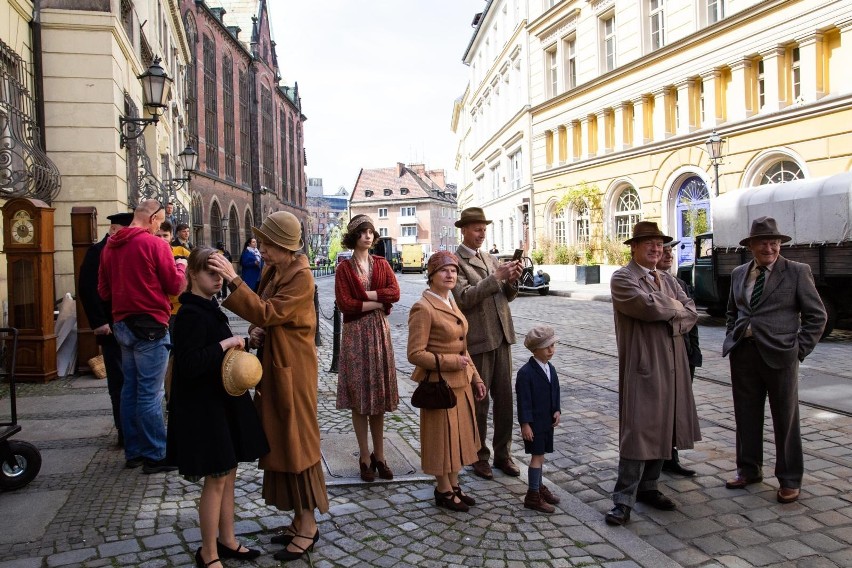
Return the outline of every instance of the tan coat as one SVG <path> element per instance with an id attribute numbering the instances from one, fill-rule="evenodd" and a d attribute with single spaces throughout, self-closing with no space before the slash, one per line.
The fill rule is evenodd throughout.
<path id="1" fill-rule="evenodd" d="M 643 268 L 633 261 L 616 272 L 610 280 L 619 360 L 619 403 L 620 457 L 637 460 L 669 459 L 673 445 L 680 449 L 691 449 L 696 441 L 701 439 L 697 413 L 693 396 L 687 353 L 683 337 L 697 321 L 696 305 L 683 291 L 673 276 L 660 270 L 661 289 L 657 289 Z"/>
<path id="2" fill-rule="evenodd" d="M 459 359 L 460 354 L 470 357 L 466 346 L 467 320 L 455 304 L 451 308 L 424 290 L 423 297 L 412 306 L 409 316 L 408 360 L 416 367 L 411 379 L 420 383 L 426 376 L 426 370 L 436 370 L 434 353 L 438 355 L 442 375 L 457 396 L 457 405 L 454 409 L 440 410 L 421 409 L 421 462 L 424 473 L 438 475 L 457 472 L 478 459 L 479 439 L 475 416 L 475 408 L 471 382 L 481 380 L 472 362 L 463 367 Z"/>
<path id="3" fill-rule="evenodd" d="M 261 469 L 278 472 L 299 473 L 320 461 L 320 436 L 317 416 L 318 362 L 314 340 L 317 323 L 313 301 L 314 281 L 306 257 L 299 255 L 279 276 L 274 267 L 267 268 L 262 276 L 258 292 L 262 294 L 267 286 L 276 286 L 274 293 L 266 302 L 243 283 L 227 297 L 223 305 L 255 326 L 263 328 L 266 333 L 262 357 L 263 375 L 255 393 L 254 401 L 262 422 L 271 450 L 259 463 Z"/>

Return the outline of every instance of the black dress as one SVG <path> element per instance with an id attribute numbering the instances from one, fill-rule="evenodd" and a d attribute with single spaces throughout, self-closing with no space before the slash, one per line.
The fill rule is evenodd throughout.
<path id="1" fill-rule="evenodd" d="M 268 453 L 269 446 L 249 393 L 236 397 L 227 394 L 222 383 L 221 366 L 224 356 L 219 341 L 232 336 L 226 316 L 219 308 L 215 299 L 208 300 L 191 293 L 183 293 L 179 299 L 181 307 L 176 316 L 172 336 L 174 362 L 170 397 L 167 442 L 167 461 L 178 466 L 180 474 L 193 477 L 225 472 L 237 466 L 237 462 L 251 462 Z"/>

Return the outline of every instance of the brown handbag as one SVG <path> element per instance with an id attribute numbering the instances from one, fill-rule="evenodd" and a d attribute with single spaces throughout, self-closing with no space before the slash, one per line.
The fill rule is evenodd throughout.
<path id="1" fill-rule="evenodd" d="M 433 381 L 430 380 L 432 370 L 427 371 L 426 377 L 420 382 L 412 395 L 411 402 L 412 406 L 423 409 L 447 409 L 455 407 L 457 402 L 455 394 L 441 374 L 439 360 L 437 354 L 433 353 L 436 363 L 437 380 Z"/>

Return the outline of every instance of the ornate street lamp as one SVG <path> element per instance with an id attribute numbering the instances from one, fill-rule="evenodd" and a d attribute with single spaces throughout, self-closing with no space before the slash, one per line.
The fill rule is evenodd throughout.
<path id="1" fill-rule="evenodd" d="M 711 135 L 706 141 L 707 150 L 711 163 L 714 167 L 715 177 L 715 197 L 719 197 L 719 165 L 723 158 L 721 151 L 722 149 L 722 139 L 714 129 Z"/>
<path id="2" fill-rule="evenodd" d="M 129 140 L 137 139 L 148 125 L 157 123 L 161 114 L 165 111 L 172 81 L 160 64 L 161 59 L 157 57 L 153 61 L 147 71 L 136 77 L 142 82 L 144 105 L 152 115 L 151 119 L 119 116 L 120 128 L 120 147 L 124 148 Z"/>
<path id="3" fill-rule="evenodd" d="M 190 182 L 191 174 L 197 169 L 198 159 L 198 155 L 196 151 L 191 145 L 187 145 L 186 147 L 178 156 L 185 177 L 174 178 L 164 183 L 169 185 L 173 191 L 177 191 L 183 188 L 184 183 Z"/>

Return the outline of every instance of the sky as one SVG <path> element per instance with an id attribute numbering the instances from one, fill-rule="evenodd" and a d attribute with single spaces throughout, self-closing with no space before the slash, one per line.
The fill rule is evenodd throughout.
<path id="1" fill-rule="evenodd" d="M 471 25 L 475 13 L 483 11 L 486 0 L 271 0 L 268 5 L 281 76 L 288 85 L 298 82 L 303 114 L 307 117 L 304 130 L 308 177 L 323 179 L 324 191 L 331 194 L 341 186 L 351 191 L 361 168 L 393 167 L 397 163 L 425 163 L 429 169 L 446 169 L 449 182 L 459 179 L 454 169 L 457 142 L 451 128 L 453 101 L 463 95 L 469 78 L 469 68 L 461 61 L 474 30 Z"/>

